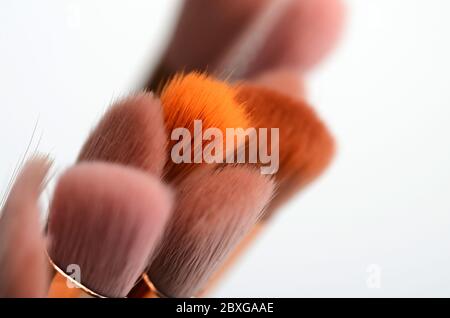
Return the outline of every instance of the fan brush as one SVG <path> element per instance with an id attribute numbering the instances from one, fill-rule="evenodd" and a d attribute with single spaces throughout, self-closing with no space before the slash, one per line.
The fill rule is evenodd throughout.
<path id="1" fill-rule="evenodd" d="M 259 219 L 272 196 L 274 188 L 274 182 L 267 175 L 261 175 L 259 170 L 254 167 L 246 165 L 233 166 L 229 165 L 223 166 L 217 169 L 212 166 L 203 165 L 178 184 L 176 206 L 155 257 L 151 262 L 147 274 L 151 283 L 150 288 L 156 288 L 145 296 L 150 297 L 156 295 L 170 297 L 191 297 L 199 294 L 211 276 L 219 267 L 226 258 L 228 254 Z"/>

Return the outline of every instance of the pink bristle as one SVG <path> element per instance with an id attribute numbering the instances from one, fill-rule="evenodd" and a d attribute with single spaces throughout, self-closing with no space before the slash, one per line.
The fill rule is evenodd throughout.
<path id="1" fill-rule="evenodd" d="M 261 175 L 258 169 L 248 166 L 226 166 L 216 170 L 209 166 L 203 166 L 196 170 L 178 185 L 178 191 L 177 204 L 172 217 L 169 222 L 157 256 L 152 262 L 148 273 L 150 278 L 158 289 L 164 294 L 171 297 L 189 297 L 194 295 L 202 289 L 211 275 L 240 240 L 252 227 L 257 221 L 272 195 L 274 185 L 271 179 L 265 175 Z"/>
<path id="2" fill-rule="evenodd" d="M 45 241 L 42 231 L 42 227 L 39 221 L 39 208 L 38 201 L 44 181 L 51 164 L 47 158 L 35 158 L 26 163 L 14 184 L 3 209 L 0 221 L 0 297 L 45 297 L 49 283 L 49 268 L 45 252 Z"/>
<path id="3" fill-rule="evenodd" d="M 150 93 L 141 93 L 128 97 L 117 103 L 110 108 L 86 141 L 78 157 L 78 161 L 104 161 L 129 165 L 142 169 L 156 176 L 160 176 L 167 159 L 167 154 L 166 150 L 167 138 L 160 101 Z"/>
<path id="4" fill-rule="evenodd" d="M 60 269 L 65 270 L 69 264 L 77 264 L 81 271 L 81 284 L 98 294 L 109 297 L 125 297 L 147 267 L 149 257 L 152 253 L 170 213 L 171 203 L 171 196 L 166 187 L 158 180 L 141 171 L 113 164 L 95 163 L 82 163 L 69 169 L 60 179 L 51 204 L 48 227 L 50 237 L 49 254 L 52 260 Z"/>

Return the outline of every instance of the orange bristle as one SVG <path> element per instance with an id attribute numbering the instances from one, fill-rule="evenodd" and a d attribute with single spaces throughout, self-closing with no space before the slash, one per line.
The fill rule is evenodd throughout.
<path id="1" fill-rule="evenodd" d="M 274 90 L 258 85 L 246 83 L 241 83 L 236 99 L 240 102 L 245 103 L 247 109 L 257 127 L 279 128 L 280 139 L 279 150 L 279 170 L 275 175 L 279 187 L 275 197 L 269 206 L 267 217 L 278 206 L 289 198 L 300 189 L 320 175 L 329 164 L 334 153 L 334 141 L 330 133 L 325 125 L 310 106 L 302 100 L 293 98 Z"/>
<path id="2" fill-rule="evenodd" d="M 240 243 L 210 280 L 206 292 L 214 288 L 228 270 L 245 251 L 256 238 L 262 230 L 266 221 L 272 216 L 278 207 L 289 199 L 294 194 L 316 178 L 323 172 L 330 162 L 334 152 L 334 142 L 330 133 L 311 107 L 302 100 L 295 97 L 302 94 L 297 85 L 296 77 L 292 74 L 282 73 L 276 71 L 265 74 L 262 78 L 255 79 L 254 83 L 241 83 L 237 97 L 239 101 L 244 102 L 257 127 L 279 128 L 280 139 L 279 148 L 280 159 L 278 172 L 274 176 L 278 184 L 278 188 L 262 219 Z M 287 82 L 283 88 L 278 81 L 281 75 Z M 292 91 L 287 91 L 288 87 L 292 87 Z"/>
<path id="3" fill-rule="evenodd" d="M 204 74 L 192 72 L 186 75 L 177 75 L 165 86 L 161 94 L 161 101 L 163 106 L 166 128 L 169 134 L 176 128 L 186 128 L 191 132 L 191 136 L 194 137 L 194 120 L 202 120 L 203 133 L 207 128 L 219 128 L 225 137 L 226 128 L 247 128 L 250 124 L 244 105 L 235 101 L 236 91 L 234 87 L 230 86 L 226 83 L 215 79 Z M 174 164 L 170 159 L 167 164 L 166 176 L 168 180 L 172 180 L 176 176 L 184 170 L 188 170 L 194 167 L 189 164 Z M 169 141 L 168 149 L 172 149 L 172 147 L 177 141 Z"/>

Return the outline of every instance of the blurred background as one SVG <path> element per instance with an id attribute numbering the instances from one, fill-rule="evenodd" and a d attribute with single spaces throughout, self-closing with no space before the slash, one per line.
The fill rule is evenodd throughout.
<path id="1" fill-rule="evenodd" d="M 446 0 L 382 0 L 372 1 L 346 0 L 347 16 L 345 30 L 337 50 L 307 77 L 308 98 L 327 123 L 338 141 L 338 155 L 328 172 L 279 213 L 269 229 L 227 277 L 212 296 L 225 297 L 332 297 L 450 296 L 450 30 L 450 2 Z M 35 130 L 31 148 L 51 153 L 59 170 L 72 163 L 89 131 L 112 101 L 135 90 L 158 58 L 170 32 L 180 4 L 178 0 L 152 1 L 115 1 L 107 0 L 63 1 L 1 0 L 0 8 L 0 189 L 5 190 L 15 166 L 26 149 Z"/>

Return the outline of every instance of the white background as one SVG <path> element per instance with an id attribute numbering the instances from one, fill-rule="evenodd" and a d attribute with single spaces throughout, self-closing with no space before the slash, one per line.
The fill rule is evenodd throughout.
<path id="1" fill-rule="evenodd" d="M 336 136 L 339 144 L 338 156 L 327 174 L 283 210 L 269 229 L 216 292 L 214 296 L 450 296 L 450 44 L 450 2 L 446 0 L 348 0 L 348 16 L 346 30 L 339 47 L 308 79 L 309 97 Z M 149 66 L 155 61 L 175 15 L 178 1 L 60 1 L 33 1 L 1 0 L 0 9 L 0 187 L 5 188 L 17 162 L 26 148 L 36 122 L 38 123 L 33 145 L 51 154 L 59 169 L 73 162 L 83 141 L 108 104 L 116 98 L 125 95 L 137 87 Z M 368 268 L 373 263 L 381 272 L 380 288 L 370 288 Z"/>

